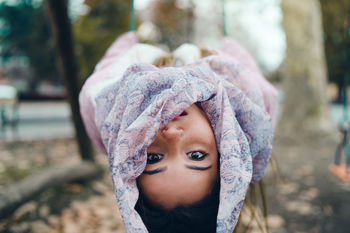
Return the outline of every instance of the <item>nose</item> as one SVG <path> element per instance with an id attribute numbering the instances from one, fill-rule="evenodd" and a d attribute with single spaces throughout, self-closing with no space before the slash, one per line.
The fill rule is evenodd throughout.
<path id="1" fill-rule="evenodd" d="M 180 139 L 183 135 L 183 129 L 175 125 L 170 123 L 171 124 L 169 124 L 163 128 L 162 133 L 165 138 L 169 140 Z"/>

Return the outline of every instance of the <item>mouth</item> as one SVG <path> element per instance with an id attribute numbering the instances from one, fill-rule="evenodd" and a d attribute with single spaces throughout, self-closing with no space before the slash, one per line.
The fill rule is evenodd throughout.
<path id="1" fill-rule="evenodd" d="M 178 119 L 187 115 L 188 115 L 187 111 L 184 110 L 180 115 L 175 117 L 174 119 Z"/>

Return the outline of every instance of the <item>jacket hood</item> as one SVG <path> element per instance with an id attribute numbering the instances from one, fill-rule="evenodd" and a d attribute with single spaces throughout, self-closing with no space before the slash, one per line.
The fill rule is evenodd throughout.
<path id="1" fill-rule="evenodd" d="M 149 64 L 137 63 L 131 66 L 126 70 L 121 78 L 113 80 L 105 77 L 109 73 L 103 70 L 114 66 L 113 62 L 108 66 L 95 71 L 94 77 L 100 77 L 100 83 L 104 83 L 102 88 L 87 82 L 82 90 L 80 98 L 82 115 L 90 136 L 99 147 L 108 154 L 109 168 L 111 173 L 119 208 L 127 232 L 148 232 L 134 207 L 138 198 L 138 190 L 136 184 L 136 179 L 145 169 L 147 157 L 147 149 L 154 139 L 159 128 L 166 125 L 188 107 L 194 103 L 198 103 L 207 115 L 215 135 L 218 150 L 220 154 L 220 201 L 217 219 L 217 232 L 224 233 L 232 232 L 238 220 L 249 184 L 257 181 L 264 176 L 268 160 L 271 154 L 273 138 L 273 120 L 275 123 L 275 111 L 277 102 L 275 89 L 262 78 L 260 71 L 253 69 L 228 54 L 223 53 L 205 58 L 186 66 L 159 68 Z M 129 33 L 124 38 L 134 35 Z"/>

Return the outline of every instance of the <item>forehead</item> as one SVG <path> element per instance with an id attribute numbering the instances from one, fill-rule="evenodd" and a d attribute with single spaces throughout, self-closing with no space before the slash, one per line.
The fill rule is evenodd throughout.
<path id="1" fill-rule="evenodd" d="M 138 178 L 138 182 L 141 187 L 144 194 L 150 201 L 167 209 L 171 209 L 181 204 L 183 205 L 187 205 L 195 203 L 201 200 L 210 194 L 218 176 L 218 170 L 217 163 L 214 163 L 214 165 L 211 169 L 204 171 L 198 171 L 189 169 L 182 166 L 173 167 L 164 172 L 159 173 L 155 175 L 147 175 L 143 174 Z"/>

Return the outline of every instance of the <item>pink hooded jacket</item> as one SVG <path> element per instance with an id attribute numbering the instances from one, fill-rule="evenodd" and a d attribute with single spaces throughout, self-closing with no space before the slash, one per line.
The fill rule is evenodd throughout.
<path id="1" fill-rule="evenodd" d="M 231 233 L 237 222 L 249 184 L 258 181 L 264 176 L 268 160 L 271 154 L 274 128 L 276 124 L 277 102 L 277 91 L 263 76 L 254 60 L 239 44 L 232 40 L 225 39 L 217 55 L 210 56 L 184 66 L 159 68 L 151 65 L 154 60 L 165 52 L 155 47 L 138 44 L 135 33 L 129 32 L 118 38 L 109 49 L 85 84 L 80 94 L 81 113 L 89 136 L 99 149 L 108 155 L 109 164 L 118 204 L 127 232 L 148 232 L 134 207 L 138 198 L 138 190 L 136 186 L 136 179 L 143 171 L 146 165 L 147 155 L 146 150 L 153 141 L 159 128 L 166 125 L 176 116 L 193 103 L 199 103 L 211 122 L 220 155 L 220 202 L 217 220 L 217 233 Z"/>

